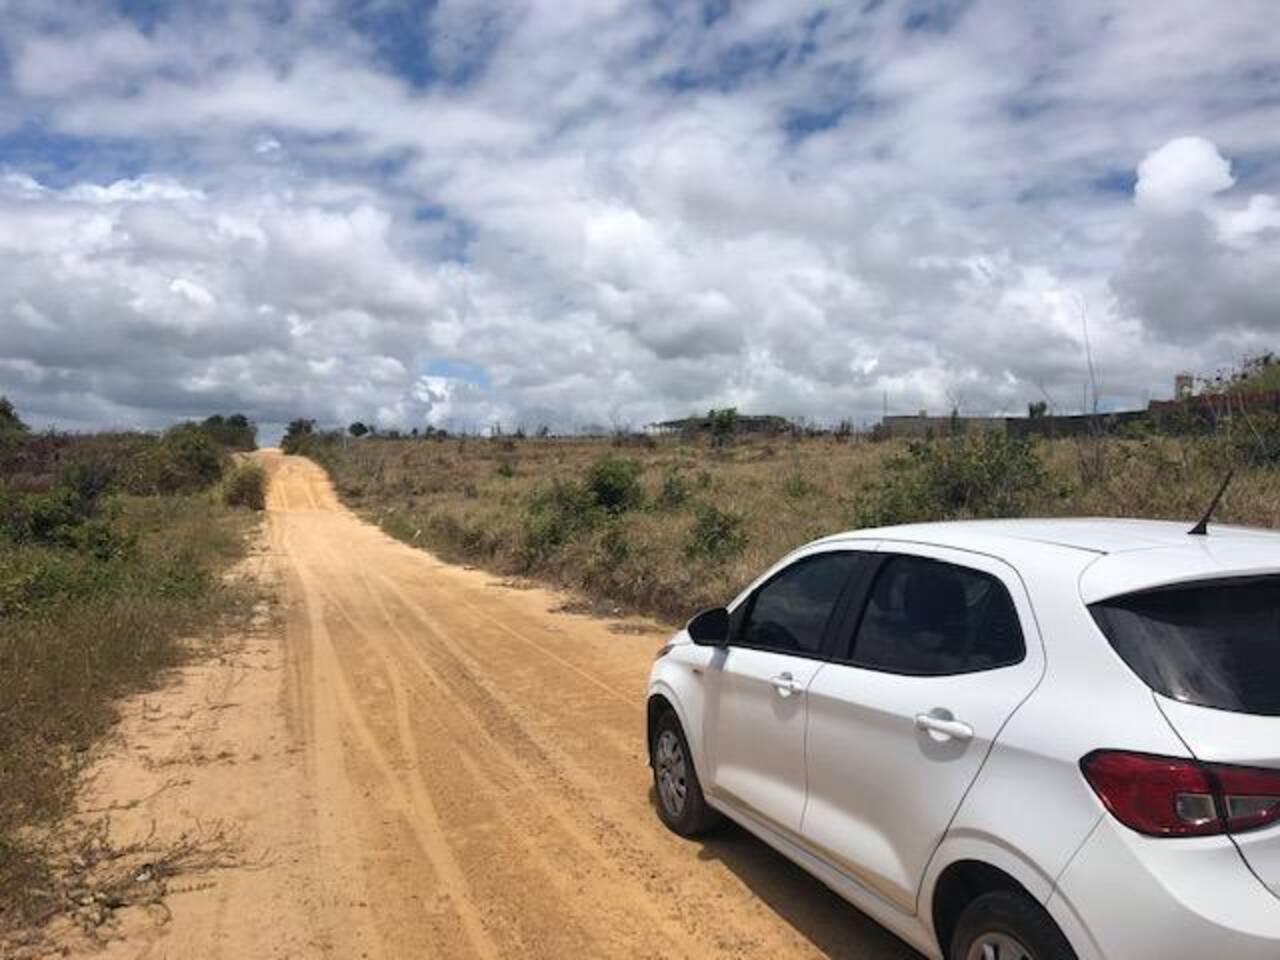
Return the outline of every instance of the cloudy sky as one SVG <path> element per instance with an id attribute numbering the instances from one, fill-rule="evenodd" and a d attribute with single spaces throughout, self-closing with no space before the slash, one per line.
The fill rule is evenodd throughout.
<path id="1" fill-rule="evenodd" d="M 302 0 L 296 3 L 0 0 L 0 386 L 38 426 L 151 425 L 238 409 L 268 425 L 306 414 L 324 422 L 464 428 L 642 424 L 719 405 L 833 421 L 909 411 L 1018 412 L 1043 397 L 1065 412 L 1080 407 L 1087 378 L 1083 330 L 1088 324 L 1102 405 L 1114 408 L 1169 395 L 1175 371 L 1207 372 L 1280 340 L 1280 60 L 1273 0 L 1031 3 L 1020 0 L 865 2 L 616 0 Z"/>

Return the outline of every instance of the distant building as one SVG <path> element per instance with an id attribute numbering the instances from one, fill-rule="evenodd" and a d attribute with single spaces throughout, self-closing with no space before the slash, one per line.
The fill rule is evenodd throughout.
<path id="1" fill-rule="evenodd" d="M 734 421 L 734 432 L 738 434 L 757 434 L 770 435 L 784 432 L 792 428 L 792 423 L 785 417 L 773 415 L 750 415 L 738 414 Z M 711 431 L 711 418 L 706 416 L 693 416 L 680 419 L 659 422 L 650 424 L 648 429 L 652 432 L 660 434 L 696 434 Z"/>
<path id="2" fill-rule="evenodd" d="M 923 409 L 918 415 L 891 415 L 883 417 L 881 429 L 886 436 L 924 437 L 979 432 L 1004 432 L 1006 428 L 1006 417 L 930 416 Z"/>
<path id="3" fill-rule="evenodd" d="M 883 436 L 920 438 L 982 433 L 1003 433 L 1013 437 L 1034 436 L 1055 437 L 1076 436 L 1099 432 L 1110 432 L 1127 423 L 1149 419 L 1148 410 L 1111 412 L 1095 414 L 1051 415 L 1036 417 L 970 416 L 929 416 L 923 412 L 918 415 L 891 415 L 883 418 L 879 430 Z"/>
<path id="4" fill-rule="evenodd" d="M 1191 373 L 1178 373 L 1175 377 L 1174 399 L 1177 401 L 1183 401 L 1191 398 L 1194 392 L 1194 377 Z"/>

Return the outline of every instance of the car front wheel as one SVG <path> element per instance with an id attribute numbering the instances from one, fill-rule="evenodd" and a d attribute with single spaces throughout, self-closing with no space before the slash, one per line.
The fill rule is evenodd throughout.
<path id="1" fill-rule="evenodd" d="M 687 740 L 675 713 L 668 709 L 659 719 L 655 727 L 650 750 L 658 812 L 664 824 L 679 835 L 690 837 L 700 834 L 711 828 L 719 820 L 719 815 L 707 805 L 693 763 Z"/>
<path id="2" fill-rule="evenodd" d="M 1011 891 L 1001 890 L 979 896 L 963 910 L 956 926 L 947 960 L 1076 960 L 1076 955 L 1052 919 L 1042 907 L 1028 896 Z"/>

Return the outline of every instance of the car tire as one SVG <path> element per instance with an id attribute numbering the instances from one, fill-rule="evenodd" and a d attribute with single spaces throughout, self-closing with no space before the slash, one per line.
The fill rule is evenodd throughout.
<path id="1" fill-rule="evenodd" d="M 678 718 L 672 709 L 662 713 L 655 725 L 650 748 L 650 756 L 659 817 L 668 828 L 681 836 L 692 837 L 704 833 L 719 821 L 720 815 L 707 804 L 692 759 L 688 743 Z"/>
<path id="2" fill-rule="evenodd" d="M 1076 960 L 1076 955 L 1055 923 L 1041 905 L 1025 894 L 1007 890 L 999 890 L 979 896 L 962 911 L 952 937 L 948 960 Z"/>

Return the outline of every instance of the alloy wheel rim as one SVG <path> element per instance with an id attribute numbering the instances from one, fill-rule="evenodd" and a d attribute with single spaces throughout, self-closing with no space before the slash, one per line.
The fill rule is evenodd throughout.
<path id="1" fill-rule="evenodd" d="M 989 932 L 983 934 L 974 940 L 967 953 L 966 960 L 1035 960 L 1031 952 L 1016 939 L 1002 932 Z"/>
<path id="2" fill-rule="evenodd" d="M 675 733 L 670 730 L 664 730 L 659 736 L 655 751 L 655 768 L 658 793 L 665 810 L 673 817 L 679 817 L 683 812 L 687 795 L 687 768 L 683 747 Z"/>

